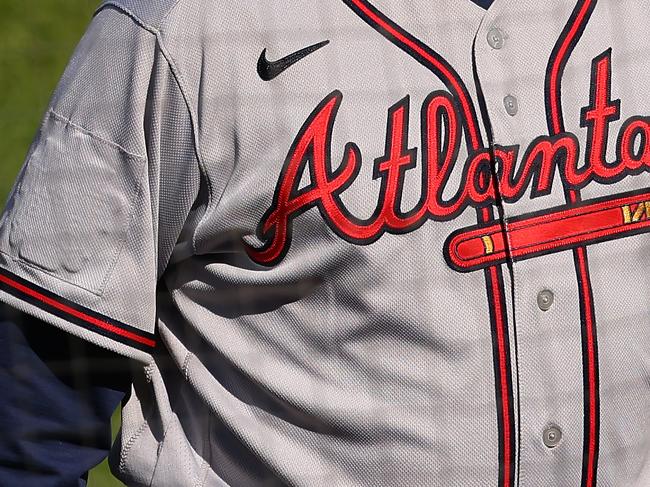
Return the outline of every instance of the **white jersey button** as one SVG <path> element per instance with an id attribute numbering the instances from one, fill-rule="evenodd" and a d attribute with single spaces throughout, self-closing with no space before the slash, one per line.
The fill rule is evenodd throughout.
<path id="1" fill-rule="evenodd" d="M 537 297 L 537 303 L 539 307 L 542 311 L 548 311 L 552 306 L 554 302 L 554 294 L 549 290 L 542 290 Z"/>
<path id="2" fill-rule="evenodd" d="M 505 38 L 503 32 L 497 28 L 493 28 L 488 31 L 487 38 L 488 44 L 494 49 L 502 49 L 504 45 L 504 40 Z"/>
<path id="3" fill-rule="evenodd" d="M 518 101 L 516 97 L 512 95 L 507 95 L 504 99 L 504 105 L 507 113 L 511 116 L 515 116 L 518 112 Z"/>
<path id="4" fill-rule="evenodd" d="M 562 438 L 562 432 L 557 426 L 552 426 L 545 429 L 543 433 L 543 442 L 547 448 L 554 448 L 558 446 Z"/>

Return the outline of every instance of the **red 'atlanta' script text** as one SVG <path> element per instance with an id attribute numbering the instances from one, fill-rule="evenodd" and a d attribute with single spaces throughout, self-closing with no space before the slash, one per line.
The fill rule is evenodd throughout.
<path id="1" fill-rule="evenodd" d="M 381 180 L 381 191 L 375 212 L 368 220 L 361 220 L 350 214 L 339 197 L 355 180 L 360 170 L 362 158 L 358 146 L 351 142 L 346 145 L 342 162 L 333 170 L 331 156 L 332 130 L 343 95 L 337 90 L 327 96 L 310 115 L 292 145 L 279 178 L 273 203 L 261 221 L 257 235 L 266 243 L 260 248 L 247 247 L 250 257 L 259 264 L 273 265 L 283 258 L 290 246 L 292 219 L 316 205 L 333 231 L 348 241 L 359 244 L 369 244 L 380 238 L 383 233 L 408 233 L 428 220 L 451 221 L 469 206 L 478 208 L 493 204 L 497 190 L 504 201 L 515 202 L 532 186 L 532 198 L 550 194 L 556 169 L 571 188 L 579 189 L 593 181 L 613 183 L 627 176 L 650 170 L 650 117 L 631 116 L 621 127 L 616 142 L 616 161 L 606 162 L 609 125 L 620 118 L 620 100 L 611 100 L 611 50 L 593 60 L 590 102 L 581 112 L 581 126 L 588 130 L 584 164 L 579 161 L 580 149 L 577 137 L 570 133 L 535 138 L 522 156 L 518 146 L 497 146 L 471 153 L 464 163 L 461 182 L 453 197 L 445 199 L 448 181 L 458 157 L 465 124 L 452 96 L 447 91 L 437 91 L 426 97 L 421 109 L 422 152 L 422 187 L 420 200 L 410 211 L 402 212 L 401 197 L 405 172 L 417 166 L 416 150 L 408 147 L 409 96 L 389 108 L 385 154 L 374 161 L 374 177 Z M 305 170 L 310 170 L 311 184 L 306 188 L 297 190 Z M 492 167 L 496 167 L 496 186 Z"/>

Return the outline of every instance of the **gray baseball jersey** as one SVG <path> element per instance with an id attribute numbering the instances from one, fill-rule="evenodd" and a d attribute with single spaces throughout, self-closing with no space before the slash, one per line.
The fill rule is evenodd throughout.
<path id="1" fill-rule="evenodd" d="M 251 0 L 244 2 L 196 0 L 115 0 L 102 3 L 57 87 L 0 222 L 0 299 L 52 324 L 141 362 L 111 461 L 116 475 L 132 486 L 575 486 L 650 486 L 650 51 L 649 0 L 497 0 L 486 10 L 469 0 Z"/>

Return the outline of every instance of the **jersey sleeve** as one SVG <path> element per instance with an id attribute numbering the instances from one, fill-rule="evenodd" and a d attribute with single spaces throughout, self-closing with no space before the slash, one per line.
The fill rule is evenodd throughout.
<path id="1" fill-rule="evenodd" d="M 156 295 L 159 278 L 198 192 L 200 178 L 189 110 L 171 66 L 159 44 L 156 32 L 147 30 L 131 16 L 109 5 L 97 11 L 67 66 L 52 97 L 0 219 L 0 300 L 87 340 L 133 358 L 146 360 L 156 347 Z"/>

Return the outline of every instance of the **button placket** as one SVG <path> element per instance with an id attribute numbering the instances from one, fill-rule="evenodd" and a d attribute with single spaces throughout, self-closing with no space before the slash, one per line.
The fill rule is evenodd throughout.
<path id="1" fill-rule="evenodd" d="M 506 20 L 498 28 L 488 23 L 487 39 L 483 41 L 483 58 L 480 65 L 483 70 L 479 71 L 485 75 L 481 80 L 487 110 L 490 115 L 494 140 L 490 141 L 491 145 L 501 145 L 505 146 L 519 142 L 519 136 L 522 131 L 517 118 L 520 111 L 528 106 L 528 102 L 522 99 L 518 82 L 521 64 L 513 64 L 518 58 L 517 50 L 510 52 L 513 48 L 512 42 L 517 41 L 508 36 L 508 24 Z M 533 440 L 542 444 L 549 452 L 561 452 L 564 432 L 554 421 L 554 415 L 547 417 L 548 423 L 538 423 L 536 418 L 523 403 L 516 413 L 520 418 L 519 423 L 524 435 L 534 435 Z M 540 317 L 551 318 L 553 307 L 557 304 L 553 290 L 555 286 L 553 281 L 537 283 L 548 287 L 522 286 L 515 288 L 517 277 L 513 274 L 513 293 L 519 294 L 517 300 L 522 303 L 521 309 L 530 309 L 531 300 L 533 306 L 538 306 Z M 509 204 L 503 206 L 504 234 L 505 245 L 510 246 L 510 222 L 508 214 L 517 210 Z M 538 450 L 532 448 L 523 458 L 534 461 L 539 461 Z M 520 379 L 522 384 L 530 383 L 528 371 L 524 366 L 523 375 Z M 495 173 L 499 175 L 499 160 L 494 157 L 493 166 Z M 519 447 L 522 451 L 526 449 L 527 439 Z M 496 183 L 500 192 L 502 182 L 498 179 Z M 517 266 L 514 262 L 513 272 L 517 273 Z M 516 362 L 518 378 L 520 364 Z M 528 314 L 529 319 L 535 320 Z M 517 334 L 516 328 L 513 333 Z"/>
<path id="2" fill-rule="evenodd" d="M 499 27 L 492 27 L 487 34 L 487 42 L 490 47 L 495 50 L 500 50 L 504 48 L 507 36 Z M 509 94 L 504 97 L 503 101 L 506 112 L 508 115 L 513 116 L 517 115 L 519 108 L 518 99 L 513 94 Z"/>
<path id="3" fill-rule="evenodd" d="M 502 29 L 494 25 L 488 29 L 485 38 L 489 47 L 495 51 L 502 50 L 506 44 L 507 35 Z M 499 170 L 499 163 L 497 159 L 492 158 L 493 169 L 495 174 L 498 174 Z M 486 97 L 486 102 L 489 95 L 487 92 L 483 95 Z M 495 144 L 495 140 L 490 140 L 490 145 Z M 491 79 L 494 76 L 490 76 Z M 494 124 L 494 121 L 490 122 Z M 516 104 L 516 99 L 514 103 Z"/>

